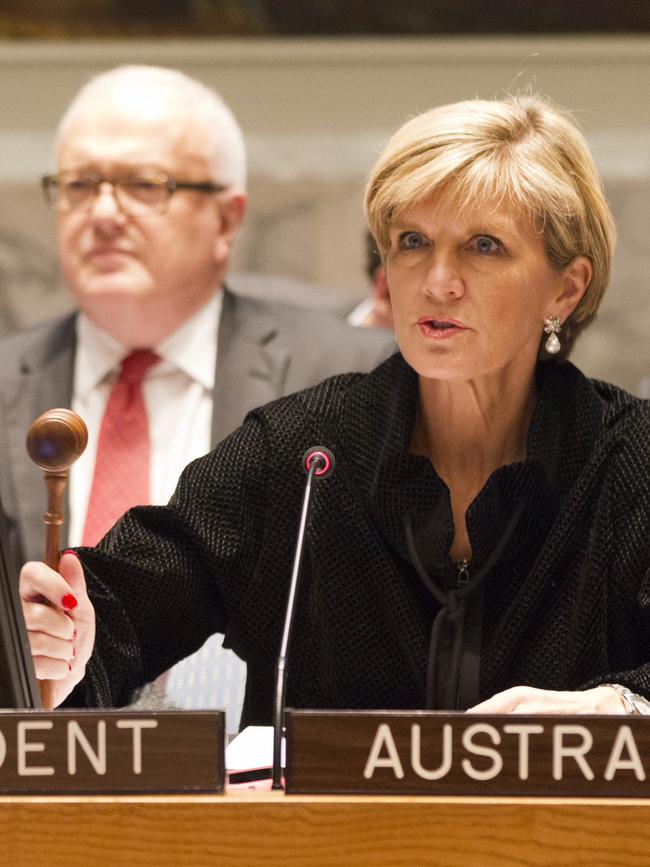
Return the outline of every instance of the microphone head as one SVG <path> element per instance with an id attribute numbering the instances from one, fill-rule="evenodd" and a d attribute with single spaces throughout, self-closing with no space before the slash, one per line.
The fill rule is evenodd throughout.
<path id="1" fill-rule="evenodd" d="M 335 461 L 334 456 L 330 450 L 323 446 L 315 446 L 308 449 L 304 455 L 302 461 L 303 467 L 306 473 L 309 473 L 314 463 L 318 464 L 313 474 L 314 477 L 325 478 L 333 473 L 335 466 Z"/>

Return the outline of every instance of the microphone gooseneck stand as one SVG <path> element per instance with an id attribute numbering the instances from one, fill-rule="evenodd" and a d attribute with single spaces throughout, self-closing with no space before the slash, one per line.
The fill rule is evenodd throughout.
<path id="1" fill-rule="evenodd" d="M 314 478 L 325 478 L 334 471 L 334 457 L 330 451 L 324 447 L 317 446 L 309 449 L 303 457 L 302 463 L 307 475 L 300 521 L 286 610 L 282 640 L 276 668 L 276 688 L 273 715 L 273 727 L 274 731 L 273 752 L 272 789 L 282 789 L 282 759 L 281 752 L 287 681 L 287 659 L 295 611 L 298 584 L 306 530 L 309 516 L 312 482 Z"/>

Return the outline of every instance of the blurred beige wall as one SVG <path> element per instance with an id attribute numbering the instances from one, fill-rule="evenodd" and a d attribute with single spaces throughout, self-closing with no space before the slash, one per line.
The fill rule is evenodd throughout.
<path id="1" fill-rule="evenodd" d="M 386 137 L 409 116 L 437 104 L 478 96 L 487 98 L 528 89 L 545 93 L 575 112 L 595 152 L 619 226 L 620 242 L 612 284 L 600 319 L 581 340 L 574 358 L 588 373 L 636 389 L 639 379 L 650 374 L 650 309 L 648 219 L 650 201 L 650 38 L 478 38 L 431 39 L 275 40 L 17 43 L 0 43 L 0 332 L 26 326 L 67 308 L 68 300 L 57 282 L 53 256 L 52 218 L 41 204 L 36 178 L 51 167 L 52 134 L 60 115 L 80 85 L 93 74 L 120 63 L 155 63 L 179 68 L 220 90 L 242 123 L 249 149 L 251 209 L 235 255 L 236 271 L 269 275 L 265 280 L 241 278 L 242 289 L 317 304 L 352 303 L 365 292 L 362 199 L 364 177 Z"/>

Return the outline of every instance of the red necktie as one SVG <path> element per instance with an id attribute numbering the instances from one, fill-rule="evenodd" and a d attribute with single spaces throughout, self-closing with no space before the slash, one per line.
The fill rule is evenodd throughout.
<path id="1" fill-rule="evenodd" d="M 132 353 L 123 360 L 119 377 L 110 393 L 100 429 L 94 473 L 82 542 L 84 546 L 94 546 L 126 510 L 135 505 L 144 505 L 150 503 L 150 447 L 148 419 L 143 395 L 142 382 L 149 368 L 161 359 L 150 350 L 140 350 Z"/>

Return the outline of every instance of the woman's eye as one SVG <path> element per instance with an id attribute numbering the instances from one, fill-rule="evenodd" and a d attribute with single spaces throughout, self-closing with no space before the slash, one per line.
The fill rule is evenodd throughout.
<path id="1" fill-rule="evenodd" d="M 402 250 L 412 250 L 421 248 L 425 242 L 423 237 L 417 232 L 410 231 L 402 233 L 399 237 L 399 248 Z"/>
<path id="2" fill-rule="evenodd" d="M 497 239 L 487 235 L 479 235 L 474 240 L 474 245 L 477 251 L 482 254 L 493 254 L 499 252 L 501 246 Z"/>

